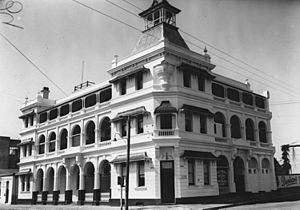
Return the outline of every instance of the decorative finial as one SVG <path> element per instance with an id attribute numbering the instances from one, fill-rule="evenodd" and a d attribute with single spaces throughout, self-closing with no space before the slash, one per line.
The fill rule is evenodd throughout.
<path id="1" fill-rule="evenodd" d="M 28 102 L 28 98 L 29 99 L 27 95 L 25 98 L 25 106 Z"/>
<path id="2" fill-rule="evenodd" d="M 205 45 L 204 52 L 206 55 L 208 51 Z"/>

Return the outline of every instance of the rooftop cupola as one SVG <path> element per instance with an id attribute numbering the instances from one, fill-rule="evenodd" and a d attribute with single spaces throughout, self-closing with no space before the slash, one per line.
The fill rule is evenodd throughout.
<path id="1" fill-rule="evenodd" d="M 145 21 L 145 28 L 146 30 L 155 26 L 161 23 L 165 23 L 174 26 L 176 26 L 176 14 L 177 14 L 182 10 L 180 10 L 173 6 L 168 3 L 167 0 L 153 0 L 153 1 L 152 5 L 148 9 L 144 11 L 139 14 Z"/>
<path id="2" fill-rule="evenodd" d="M 187 45 L 181 36 L 176 25 L 176 15 L 182 10 L 180 10 L 173 6 L 168 3 L 167 0 L 153 0 L 152 5 L 148 9 L 144 11 L 139 14 L 145 21 L 145 29 L 142 34 L 139 40 L 131 53 L 134 54 L 143 51 L 158 44 L 163 41 L 173 45 L 179 46 L 186 49 L 189 49 Z"/>

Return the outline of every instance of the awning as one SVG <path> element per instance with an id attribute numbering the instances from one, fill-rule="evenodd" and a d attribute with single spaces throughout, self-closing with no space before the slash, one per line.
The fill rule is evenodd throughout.
<path id="1" fill-rule="evenodd" d="M 185 150 L 183 154 L 182 156 L 181 154 L 181 158 L 188 159 L 193 159 L 210 160 L 215 160 L 217 159 L 212 153 L 208 152 L 193 151 L 189 150 Z"/>
<path id="2" fill-rule="evenodd" d="M 138 72 L 145 72 L 150 70 L 148 69 L 143 66 L 142 67 L 138 67 L 136 68 L 121 74 L 116 76 L 109 81 L 111 83 L 113 83 L 123 78 L 129 77 Z"/>
<path id="3" fill-rule="evenodd" d="M 214 114 L 210 111 L 207 109 L 194 106 L 190 105 L 188 105 L 184 104 L 180 109 L 180 110 L 194 112 L 205 115 L 205 116 L 210 117 L 214 117 Z"/>
<path id="4" fill-rule="evenodd" d="M 149 113 L 150 112 L 147 112 L 144 106 L 140 106 L 142 107 L 139 107 L 132 109 L 122 112 L 118 113 L 116 117 L 111 120 L 113 122 L 121 120 L 128 117 L 135 117 L 139 115 L 145 115 Z"/>
<path id="5" fill-rule="evenodd" d="M 147 156 L 147 153 L 145 152 L 141 152 L 143 153 L 136 153 L 130 154 L 130 162 L 135 162 L 140 161 L 151 160 L 151 158 Z M 119 164 L 117 163 L 123 163 L 127 162 L 127 155 L 119 155 L 114 159 L 109 163 Z"/>
<path id="6" fill-rule="evenodd" d="M 160 105 L 156 108 L 154 112 L 155 114 L 166 113 L 177 113 L 177 109 L 171 105 L 169 101 L 162 101 Z"/>
<path id="7" fill-rule="evenodd" d="M 16 176 L 29 175 L 31 175 L 32 174 L 31 169 L 26 169 L 28 170 L 23 170 L 16 173 Z"/>
<path id="8" fill-rule="evenodd" d="M 22 119 L 28 116 L 34 115 L 35 114 L 34 110 L 29 110 L 31 111 L 24 112 L 20 117 L 19 115 L 19 119 Z"/>
<path id="9" fill-rule="evenodd" d="M 213 79 L 216 77 L 210 72 L 209 71 L 209 70 L 202 69 L 185 63 L 181 63 L 177 68 L 178 68 L 178 70 L 184 71 L 188 71 L 197 75 L 199 75 L 209 79 Z"/>
<path id="10" fill-rule="evenodd" d="M 33 138 L 28 138 L 30 139 L 26 139 L 22 141 L 20 141 L 22 142 L 16 145 L 19 146 L 20 146 L 28 144 L 33 144 L 34 142 L 33 143 Z"/>

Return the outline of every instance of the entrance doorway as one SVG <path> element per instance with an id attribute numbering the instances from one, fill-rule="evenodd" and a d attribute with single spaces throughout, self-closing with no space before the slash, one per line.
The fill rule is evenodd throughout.
<path id="1" fill-rule="evenodd" d="M 174 180 L 174 161 L 161 161 L 161 171 L 160 169 L 161 178 L 160 183 L 161 181 L 161 202 L 164 203 L 175 203 L 175 199 Z"/>
<path id="2" fill-rule="evenodd" d="M 233 166 L 234 164 L 234 179 L 237 193 L 241 193 L 245 192 L 245 173 L 244 164 L 243 160 L 239 157 L 237 157 L 234 161 Z"/>
<path id="3" fill-rule="evenodd" d="M 229 193 L 229 165 L 227 160 L 225 156 L 219 156 L 217 160 L 217 180 L 219 188 L 219 194 L 225 194 Z"/>

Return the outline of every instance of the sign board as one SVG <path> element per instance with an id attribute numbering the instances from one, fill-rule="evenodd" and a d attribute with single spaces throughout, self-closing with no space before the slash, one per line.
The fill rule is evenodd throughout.
<path id="1" fill-rule="evenodd" d="M 277 176 L 278 182 L 278 188 L 284 188 L 295 187 L 299 187 L 300 185 L 300 174 L 295 174 L 293 175 Z"/>

